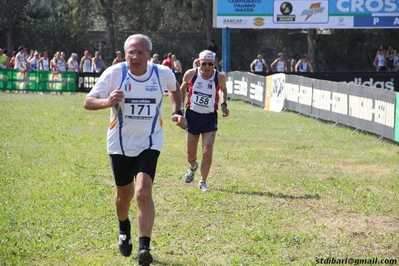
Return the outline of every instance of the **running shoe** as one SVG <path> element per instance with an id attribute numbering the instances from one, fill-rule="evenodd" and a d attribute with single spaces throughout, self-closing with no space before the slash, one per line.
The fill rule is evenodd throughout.
<path id="1" fill-rule="evenodd" d="M 141 247 L 138 254 L 138 262 L 140 266 L 148 266 L 153 262 L 153 258 L 151 254 L 150 253 L 150 249 L 146 247 Z"/>
<path id="2" fill-rule="evenodd" d="M 195 165 L 193 169 L 190 165 L 188 168 L 186 172 L 185 178 L 185 182 L 187 183 L 191 183 L 194 179 L 194 175 L 196 170 L 197 170 L 198 166 L 198 164 L 199 163 L 195 162 Z"/>
<path id="3" fill-rule="evenodd" d="M 206 182 L 207 181 L 201 180 L 198 184 L 198 188 L 204 192 L 211 190 L 207 187 Z"/>
<path id="4" fill-rule="evenodd" d="M 130 235 L 131 234 L 120 234 L 118 240 L 120 253 L 124 256 L 128 257 L 131 255 L 132 249 L 132 241 Z"/>

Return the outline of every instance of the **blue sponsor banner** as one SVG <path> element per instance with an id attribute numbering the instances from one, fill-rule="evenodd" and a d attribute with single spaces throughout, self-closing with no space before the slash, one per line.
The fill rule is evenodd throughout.
<path id="1" fill-rule="evenodd" d="M 271 16 L 273 12 L 273 1 L 269 0 L 217 0 L 217 15 L 232 15 L 236 16 L 239 15 L 243 16 L 247 15 L 256 16 L 267 16 L 267 15 Z"/>
<path id="2" fill-rule="evenodd" d="M 365 27 L 384 28 L 388 28 L 399 27 L 399 16 L 365 16 L 361 17 L 354 17 L 354 27 Z"/>
<path id="3" fill-rule="evenodd" d="M 398 28 L 399 22 L 399 0 L 296 0 L 214 0 L 214 27 L 219 28 L 285 28 L 289 29 L 294 28 L 328 28 L 332 29 L 369 28 Z"/>

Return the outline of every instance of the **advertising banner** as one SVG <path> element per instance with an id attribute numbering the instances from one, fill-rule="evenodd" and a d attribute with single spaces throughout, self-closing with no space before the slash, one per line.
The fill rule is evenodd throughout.
<path id="1" fill-rule="evenodd" d="M 249 98 L 249 83 L 248 81 L 249 77 L 248 73 L 235 71 L 236 72 L 229 72 L 228 75 L 228 81 L 231 77 L 231 82 L 232 92 L 229 96 L 239 99 L 244 100 L 248 100 Z"/>
<path id="2" fill-rule="evenodd" d="M 214 28 L 265 28 L 270 29 L 275 28 L 284 29 L 323 28 L 327 29 L 378 28 L 399 28 L 399 4 L 398 0 L 322 0 L 315 1 L 297 0 L 214 0 Z"/>
<path id="3" fill-rule="evenodd" d="M 100 76 L 100 74 L 96 73 L 79 73 L 78 80 L 78 84 L 77 91 L 80 92 L 89 92 L 98 80 Z"/>
<path id="4" fill-rule="evenodd" d="M 352 84 L 362 85 L 380 89 L 393 90 L 399 92 L 399 72 L 393 72 L 383 71 L 379 72 L 375 71 L 373 72 L 321 72 L 311 73 L 307 72 L 297 73 L 289 73 L 292 75 L 299 75 L 322 80 L 326 80 L 340 82 L 346 82 Z"/>
<path id="5" fill-rule="evenodd" d="M 280 112 L 283 110 L 284 106 L 284 90 L 286 75 L 284 74 L 274 74 L 266 77 L 266 83 L 265 104 L 264 109 L 267 110 L 276 112 Z"/>
<path id="6" fill-rule="evenodd" d="M 0 90 L 10 90 L 33 91 L 46 91 L 69 92 L 76 92 L 76 72 L 62 72 L 40 71 L 22 71 L 7 69 L 0 69 Z"/>
<path id="7" fill-rule="evenodd" d="M 285 108 L 307 115 L 311 115 L 312 109 L 312 96 L 313 84 L 312 79 L 307 78 L 299 76 L 290 75 L 286 75 L 284 87 L 284 92 L 285 100 L 284 102 Z"/>
<path id="8" fill-rule="evenodd" d="M 248 77 L 248 82 L 249 90 L 248 101 L 259 106 L 264 106 L 264 89 L 266 85 L 266 78 L 263 76 L 256 75 L 256 74 L 249 73 L 245 75 L 249 76 Z"/>

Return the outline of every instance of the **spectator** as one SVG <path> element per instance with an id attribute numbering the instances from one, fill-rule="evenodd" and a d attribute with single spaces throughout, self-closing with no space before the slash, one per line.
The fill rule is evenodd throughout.
<path id="1" fill-rule="evenodd" d="M 175 74 L 176 73 L 182 73 L 182 69 L 181 62 L 175 57 L 177 56 L 173 54 L 171 57 L 172 64 L 172 68 Z"/>
<path id="2" fill-rule="evenodd" d="M 95 48 L 95 51 L 99 51 L 99 57 L 102 58 L 103 56 L 103 51 L 106 45 L 106 42 L 105 41 L 101 41 Z"/>
<path id="3" fill-rule="evenodd" d="M 168 53 L 165 59 L 163 60 L 162 65 L 164 65 L 170 68 L 171 70 L 173 67 L 173 66 L 171 58 L 172 57 L 172 53 Z"/>
<path id="4" fill-rule="evenodd" d="M 152 59 L 151 57 L 151 62 L 154 64 L 160 64 L 159 58 L 159 54 L 155 54 L 157 53 L 153 54 Z"/>
<path id="5" fill-rule="evenodd" d="M 382 52 L 383 52 L 385 56 L 386 52 L 386 51 L 383 45 L 380 45 L 379 49 L 377 50 L 376 55 Z"/>
<path id="6" fill-rule="evenodd" d="M 218 60 L 219 56 L 219 50 L 218 45 L 217 45 L 215 40 L 213 39 L 210 41 L 210 45 L 208 46 L 208 50 L 213 51 L 211 52 L 215 53 L 216 56 L 216 60 Z"/>
<path id="7" fill-rule="evenodd" d="M 265 61 L 262 56 L 262 55 L 259 54 L 255 60 L 250 64 L 250 71 L 253 73 L 257 74 L 261 74 L 268 73 L 269 71 L 269 69 Z"/>
<path id="8" fill-rule="evenodd" d="M 278 58 L 274 60 L 270 66 L 271 70 L 275 72 L 287 72 L 287 65 L 286 61 L 282 52 L 281 52 L 279 53 L 278 54 Z"/>
<path id="9" fill-rule="evenodd" d="M 208 45 L 208 50 L 213 51 L 211 52 L 215 53 L 215 60 L 217 61 L 219 60 L 219 50 L 218 45 L 217 45 L 215 40 L 213 39 L 212 39 L 209 46 Z M 215 67 L 218 71 L 219 70 L 219 66 L 218 62 L 216 63 Z"/>
<path id="10" fill-rule="evenodd" d="M 67 63 L 63 57 L 62 56 L 62 52 L 58 51 L 57 51 L 54 58 L 53 59 L 53 70 L 56 71 L 64 72 L 67 71 Z"/>
<path id="11" fill-rule="evenodd" d="M 290 62 L 290 71 L 292 72 L 296 72 L 296 66 L 297 62 L 298 54 L 295 53 L 295 55 L 294 53 Z"/>
<path id="12" fill-rule="evenodd" d="M 1 69 L 5 69 L 8 68 L 7 59 L 7 58 L 4 53 L 3 51 L 4 50 L 0 48 L 0 67 Z"/>
<path id="13" fill-rule="evenodd" d="M 116 65 L 115 64 L 123 62 L 122 53 L 121 51 L 117 51 L 116 54 L 116 56 L 112 63 L 112 65 Z"/>
<path id="14" fill-rule="evenodd" d="M 34 71 L 40 70 L 39 69 L 39 65 L 40 55 L 38 51 L 35 51 L 34 54 L 34 58 L 33 58 L 29 61 L 30 65 L 30 69 Z"/>
<path id="15" fill-rule="evenodd" d="M 390 71 L 394 71 L 396 68 L 394 63 L 396 55 L 397 55 L 397 51 L 393 49 L 394 48 L 390 45 L 388 45 L 388 50 L 386 52 L 385 57 L 387 60 L 387 70 Z"/>
<path id="16" fill-rule="evenodd" d="M 95 51 L 95 55 L 93 59 L 92 60 L 92 65 L 94 69 L 93 73 L 94 72 L 97 73 L 102 73 L 106 68 L 106 66 L 103 60 L 100 55 L 100 51 Z"/>
<path id="17" fill-rule="evenodd" d="M 78 55 L 76 53 L 72 53 L 70 57 L 67 62 L 68 68 L 69 71 L 72 72 L 80 72 L 79 70 Z"/>
<path id="18" fill-rule="evenodd" d="M 50 60 L 48 56 L 48 51 L 44 51 L 43 54 L 43 58 L 42 56 L 39 60 L 39 69 L 45 71 L 49 71 L 50 69 Z"/>
<path id="19" fill-rule="evenodd" d="M 28 58 L 27 56 L 27 61 L 30 62 L 30 60 L 34 58 L 34 56 L 35 50 L 33 49 L 31 49 Z"/>
<path id="20" fill-rule="evenodd" d="M 179 88 L 182 81 L 183 74 L 182 72 L 182 68 L 181 64 L 179 60 L 177 60 L 176 55 L 173 54 L 171 57 L 172 64 L 172 68 L 176 78 L 177 82 L 179 82 Z"/>
<path id="21" fill-rule="evenodd" d="M 399 55 L 398 53 L 395 57 L 394 62 L 394 67 L 395 67 L 394 71 L 399 72 Z"/>
<path id="22" fill-rule="evenodd" d="M 302 59 L 300 59 L 297 63 L 295 67 L 297 73 L 298 72 L 313 72 L 313 68 L 308 58 L 307 54 L 304 54 Z"/>
<path id="23" fill-rule="evenodd" d="M 8 54 L 8 50 L 6 48 L 5 50 L 4 48 L 3 53 L 6 59 L 6 64 L 7 68 L 9 68 L 10 62 L 10 58 Z"/>
<path id="24" fill-rule="evenodd" d="M 87 50 L 84 51 L 84 55 L 81 59 L 80 62 L 80 66 L 81 72 L 85 73 L 92 72 L 92 62 L 90 52 Z"/>
<path id="25" fill-rule="evenodd" d="M 12 53 L 12 57 L 10 59 L 9 63 L 9 67 L 10 69 L 14 69 L 15 67 L 15 63 L 16 57 L 18 53 L 17 51 L 13 51 Z"/>
<path id="26" fill-rule="evenodd" d="M 376 69 L 376 71 L 386 71 L 386 62 L 387 60 L 385 58 L 386 53 L 384 48 L 382 47 L 384 46 L 380 46 L 379 50 L 378 50 L 373 62 L 373 65 Z"/>
<path id="27" fill-rule="evenodd" d="M 28 70 L 27 61 L 26 52 L 26 48 L 22 46 L 20 46 L 18 50 L 19 50 L 15 57 L 15 64 L 14 69 L 17 69 L 22 71 L 26 71 Z"/>
<path id="28" fill-rule="evenodd" d="M 66 60 L 67 62 L 65 52 L 61 51 L 60 55 L 61 53 L 61 58 L 63 58 L 65 62 Z"/>

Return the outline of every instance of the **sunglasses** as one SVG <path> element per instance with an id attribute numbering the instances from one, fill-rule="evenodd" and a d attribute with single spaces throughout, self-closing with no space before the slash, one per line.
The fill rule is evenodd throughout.
<path id="1" fill-rule="evenodd" d="M 210 62 L 206 63 L 208 62 L 202 62 L 201 65 L 204 66 L 210 66 L 210 67 L 214 66 L 214 63 Z"/>

